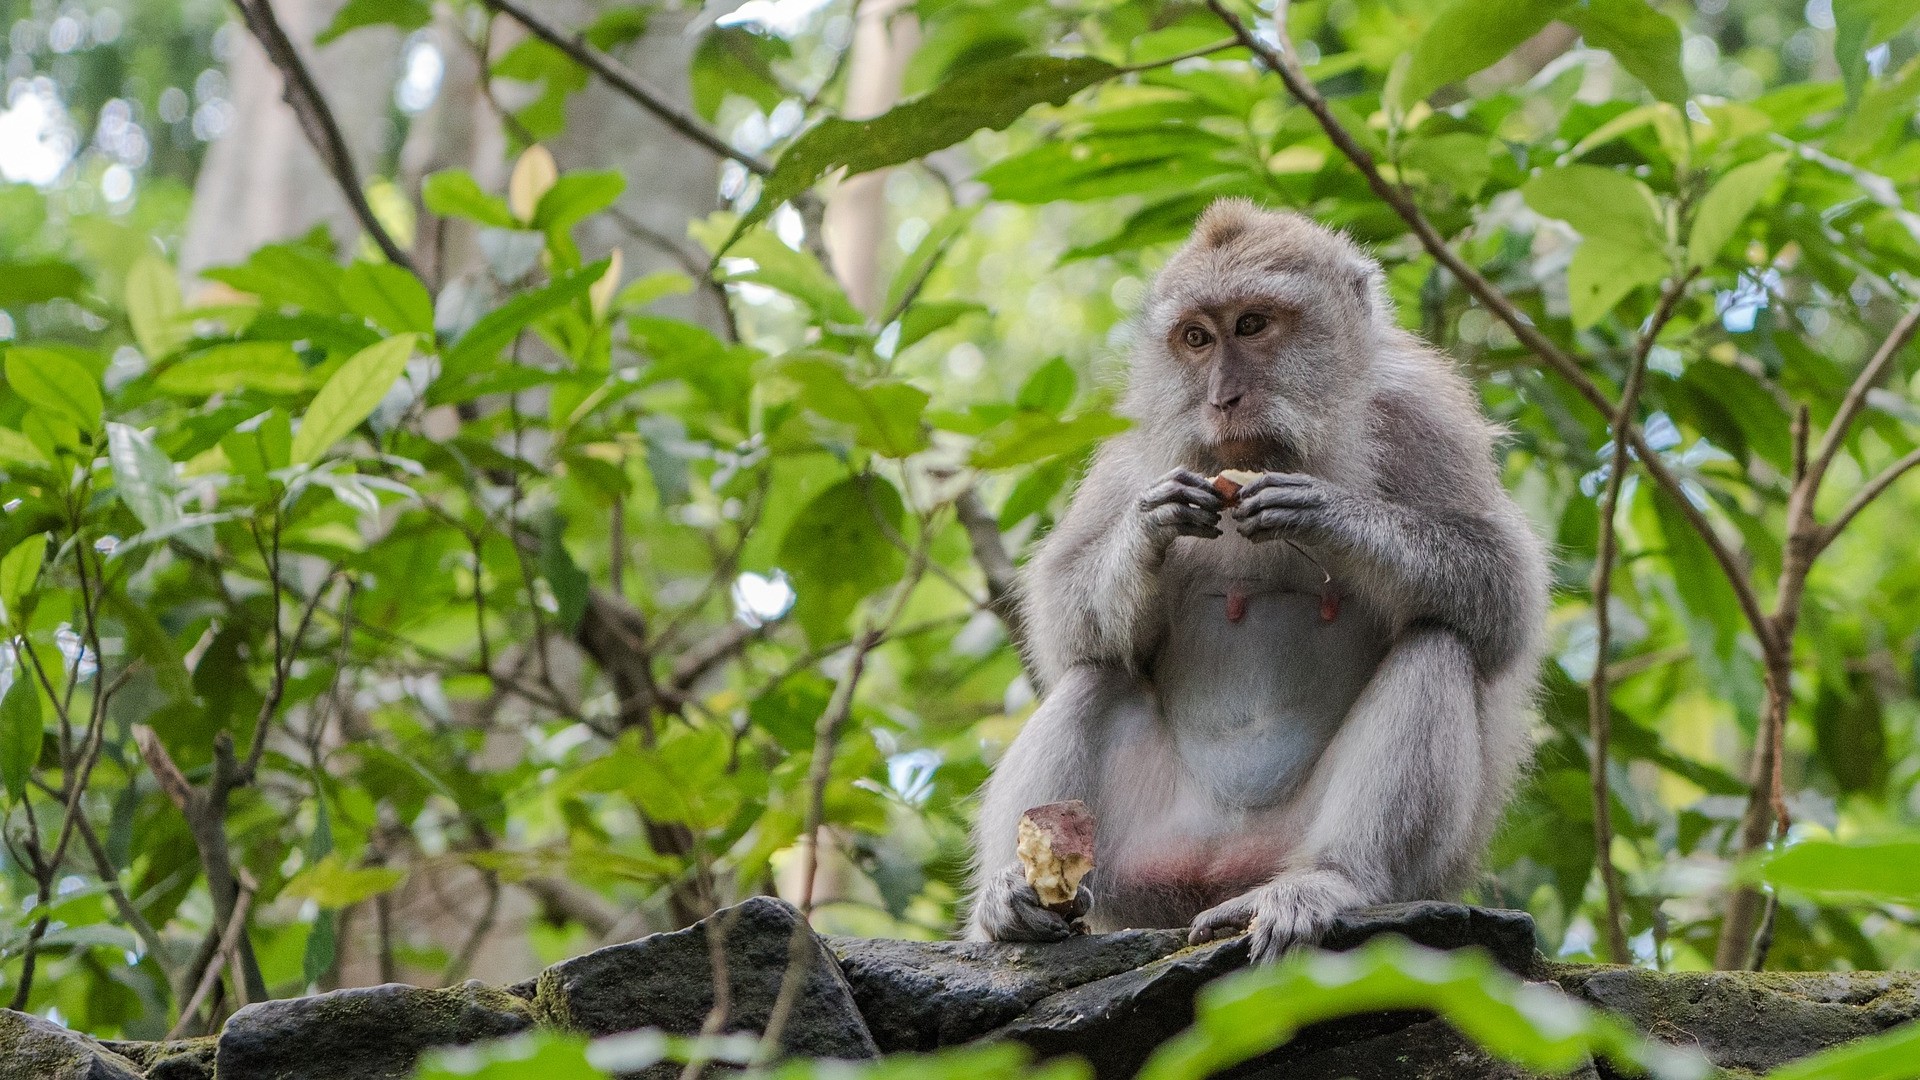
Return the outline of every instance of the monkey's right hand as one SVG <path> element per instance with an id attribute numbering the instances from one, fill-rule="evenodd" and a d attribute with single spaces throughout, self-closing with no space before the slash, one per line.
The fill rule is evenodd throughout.
<path id="1" fill-rule="evenodd" d="M 1155 538 L 1166 545 L 1177 536 L 1216 538 L 1222 535 L 1218 523 L 1225 501 L 1207 478 L 1182 467 L 1163 476 L 1140 500 L 1139 508 Z"/>
<path id="2" fill-rule="evenodd" d="M 1091 892 L 1084 884 L 1075 892 L 1070 913 L 1064 915 L 1045 906 L 1027 880 L 1022 869 L 1018 864 L 1009 866 L 987 880 L 975 902 L 970 918 L 971 937 L 997 941 L 1047 942 L 1064 940 L 1075 933 L 1073 924 L 1085 916 L 1092 906 Z"/>

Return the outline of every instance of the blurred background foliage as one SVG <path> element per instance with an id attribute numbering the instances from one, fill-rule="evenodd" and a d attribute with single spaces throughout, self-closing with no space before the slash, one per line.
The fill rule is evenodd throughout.
<path id="1" fill-rule="evenodd" d="M 604 941 L 677 926 L 752 892 L 806 900 L 823 931 L 939 937 L 956 925 L 971 795 L 1034 702 L 1005 597 L 1011 570 L 1062 509 L 1091 446 L 1126 423 L 1111 412 L 1145 283 L 1209 200 L 1242 195 L 1343 227 L 1382 258 L 1401 318 L 1465 364 L 1503 425 L 1505 476 L 1559 559 L 1537 760 L 1472 898 L 1532 911 L 1550 955 L 1680 969 L 1749 962 L 1812 970 L 1920 964 L 1920 704 L 1920 493 L 1898 481 L 1920 445 L 1911 313 L 1920 254 L 1920 5 L 1907 0 L 1530 3 L 1313 0 L 1285 6 L 1285 41 L 1323 114 L 1296 105 L 1273 72 L 1273 9 L 1228 5 L 1252 37 L 1205 4 L 1135 0 L 765 0 L 707 5 L 396 0 L 7 0 L 0 200 L 0 554 L 6 696 L 0 702 L 0 995 L 94 1034 L 150 1038 L 255 999 L 386 980 L 514 979 Z M 256 39 L 266 10 L 296 45 L 341 135 L 317 157 Z M 1489 302 L 1354 165 L 1353 147 L 1501 301 Z M 238 974 L 181 1016 L 232 921 Z M 1608 423 L 1630 383 L 1633 452 L 1617 459 Z M 1597 552 L 1617 542 L 1603 631 L 1593 602 Z"/>

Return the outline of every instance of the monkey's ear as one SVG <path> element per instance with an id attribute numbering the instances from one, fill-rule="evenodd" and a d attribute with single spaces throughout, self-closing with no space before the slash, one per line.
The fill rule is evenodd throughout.
<path id="1" fill-rule="evenodd" d="M 1350 284 L 1358 300 L 1371 313 L 1374 276 L 1378 268 L 1371 263 L 1363 263 L 1354 269 L 1350 280 Z"/>

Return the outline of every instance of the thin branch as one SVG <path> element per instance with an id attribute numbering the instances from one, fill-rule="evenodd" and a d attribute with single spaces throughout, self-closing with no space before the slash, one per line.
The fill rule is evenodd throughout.
<path id="1" fill-rule="evenodd" d="M 1865 406 L 1868 395 L 1892 360 L 1920 329 L 1920 305 L 1915 305 L 1899 320 L 1851 385 L 1825 433 L 1802 481 L 1810 495 L 1817 492 L 1827 470 L 1839 452 L 1854 421 Z M 1808 497 L 1807 504 L 1810 509 L 1812 499 Z"/>
<path id="2" fill-rule="evenodd" d="M 1821 529 L 1815 546 L 1817 551 L 1824 551 L 1856 516 L 1906 473 L 1920 465 L 1920 448 L 1905 455 L 1876 475 L 1852 497 L 1831 523 Z"/>
<path id="3" fill-rule="evenodd" d="M 419 270 L 378 220 L 366 198 L 346 140 L 321 91 L 273 12 L 270 0 L 232 0 L 247 26 L 283 78 L 285 100 L 295 113 L 308 140 L 326 170 L 333 177 L 360 224 L 389 261 L 419 277 Z"/>
<path id="4" fill-rule="evenodd" d="M 1616 406 L 1570 354 L 1540 331 L 1499 288 L 1454 253 L 1405 189 L 1386 181 L 1371 153 L 1356 141 L 1333 113 L 1328 103 L 1292 58 L 1290 46 L 1277 49 L 1260 39 L 1220 0 L 1207 0 L 1208 6 L 1262 62 L 1279 75 L 1291 95 L 1313 114 L 1330 141 L 1360 172 L 1372 191 L 1388 204 L 1418 238 L 1424 249 L 1515 335 L 1516 339 L 1564 380 L 1597 412 L 1611 419 Z M 1681 482 L 1635 428 L 1629 431 L 1629 444 L 1656 484 L 1673 496 L 1677 507 L 1712 553 L 1731 586 L 1753 633 L 1767 650 L 1775 648 L 1769 624 L 1740 560 L 1686 493 Z M 1284 26 L 1275 25 L 1284 44 Z"/>
<path id="5" fill-rule="evenodd" d="M 206 967 L 190 999 L 181 1010 L 178 1019 L 165 1037 L 167 1041 L 182 1037 L 190 1020 L 218 982 L 225 959 L 234 956 L 242 937 L 256 887 L 250 878 L 243 877 L 240 882 L 238 896 L 231 916 L 227 921 L 212 960 Z"/>
<path id="6" fill-rule="evenodd" d="M 1665 290 L 1634 350 L 1613 425 L 1614 437 L 1610 468 L 1599 512 L 1598 550 L 1592 580 L 1596 641 L 1596 663 L 1589 685 L 1590 771 L 1596 848 L 1595 863 L 1602 882 L 1606 908 L 1605 933 L 1610 960 L 1619 965 L 1632 961 L 1625 932 L 1624 901 L 1618 873 L 1610 854 L 1614 837 L 1608 769 L 1611 728 L 1611 702 L 1607 659 L 1611 640 L 1610 598 L 1617 551 L 1616 514 L 1630 460 L 1626 435 L 1633 427 L 1650 352 L 1657 337 L 1672 316 L 1694 273 L 1674 279 Z"/>
<path id="7" fill-rule="evenodd" d="M 704 125 L 702 121 L 678 105 L 616 59 L 577 35 L 570 36 L 513 0 L 480 0 L 484 6 L 519 23 L 536 37 L 564 53 L 583 67 L 596 74 L 643 109 L 688 139 L 729 160 L 737 162 L 754 174 L 764 176 L 771 173 L 772 167 L 757 157 L 736 148 Z"/>
<path id="8" fill-rule="evenodd" d="M 1004 544 L 997 519 L 989 512 L 975 489 L 970 488 L 959 496 L 954 505 L 959 520 L 967 532 L 973 556 L 985 579 L 987 590 L 987 607 L 1000 618 L 1024 667 L 1028 656 L 1028 633 L 1017 599 L 1017 569 Z M 1035 677 L 1034 671 L 1028 667 L 1029 678 Z"/>

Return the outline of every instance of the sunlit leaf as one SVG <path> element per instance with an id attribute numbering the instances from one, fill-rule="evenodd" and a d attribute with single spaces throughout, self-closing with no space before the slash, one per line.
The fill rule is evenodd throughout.
<path id="1" fill-rule="evenodd" d="M 793 615 L 814 642 L 830 641 L 844 633 L 848 617 L 862 598 L 897 579 L 904 568 L 905 507 L 898 491 L 883 478 L 865 475 L 847 479 L 822 492 L 803 508 L 788 526 L 779 548 L 779 565 L 791 575 L 796 594 Z"/>
<path id="2" fill-rule="evenodd" d="M 413 351 L 415 335 L 401 334 L 371 346 L 348 359 L 323 385 L 308 408 L 292 438 L 290 456 L 291 464 L 308 464 L 318 459 L 369 415 L 400 378 Z"/>
<path id="3" fill-rule="evenodd" d="M 126 287 L 127 312 L 137 344 L 150 359 L 158 359 L 177 349 L 187 336 L 179 321 L 182 308 L 181 292 L 173 267 L 154 254 L 147 254 L 134 263 L 128 273 Z"/>
<path id="4" fill-rule="evenodd" d="M 296 900 L 313 900 L 324 908 L 339 909 L 373 898 L 400 885 L 407 877 L 407 871 L 398 867 L 350 866 L 336 853 L 327 855 L 318 862 L 303 869 L 287 882 L 282 894 Z"/>
<path id="5" fill-rule="evenodd" d="M 4 697 L 0 697 L 0 781 L 15 800 L 27 797 L 29 779 L 38 760 L 44 733 L 39 689 L 34 685 L 31 673 L 16 666 L 13 679 Z"/>
<path id="6" fill-rule="evenodd" d="M 1793 843 L 1778 852 L 1758 858 L 1742 868 L 1742 877 L 1829 902 L 1881 902 L 1905 904 L 1920 903 L 1920 838 L 1907 836 L 1886 839 L 1850 841 L 1810 840 Z"/>
<path id="7" fill-rule="evenodd" d="M 248 341 L 217 345 L 189 356 L 168 366 L 154 377 L 154 385 L 163 392 L 190 397 L 208 397 L 245 388 L 276 395 L 296 395 L 310 388 L 310 374 L 288 343 L 274 341 Z"/>
<path id="8" fill-rule="evenodd" d="M 26 346 L 15 346 L 7 350 L 4 366 L 6 380 L 15 393 L 37 408 L 43 409 L 87 432 L 99 429 L 104 405 L 98 382 L 92 373 L 73 358 L 51 349 Z"/>
<path id="9" fill-rule="evenodd" d="M 1398 86 L 1397 104 L 1403 111 L 1443 86 L 1460 80 L 1496 62 L 1572 6 L 1568 0 L 1454 0 L 1441 10 L 1418 38 L 1407 69 Z"/>
<path id="10" fill-rule="evenodd" d="M 1640 80 L 1660 100 L 1681 106 L 1689 94 L 1681 62 L 1682 33 L 1673 20 L 1650 6 L 1646 0 L 1588 0 L 1583 4 L 1572 4 L 1559 16 L 1579 29 L 1589 44 L 1609 51 L 1623 68 Z"/>
<path id="11" fill-rule="evenodd" d="M 1710 266 L 1741 224 L 1753 211 L 1788 161 L 1789 155 L 1783 151 L 1737 167 L 1721 177 L 1707 193 L 1696 210 L 1688 243 L 1688 262 L 1694 266 Z"/>

